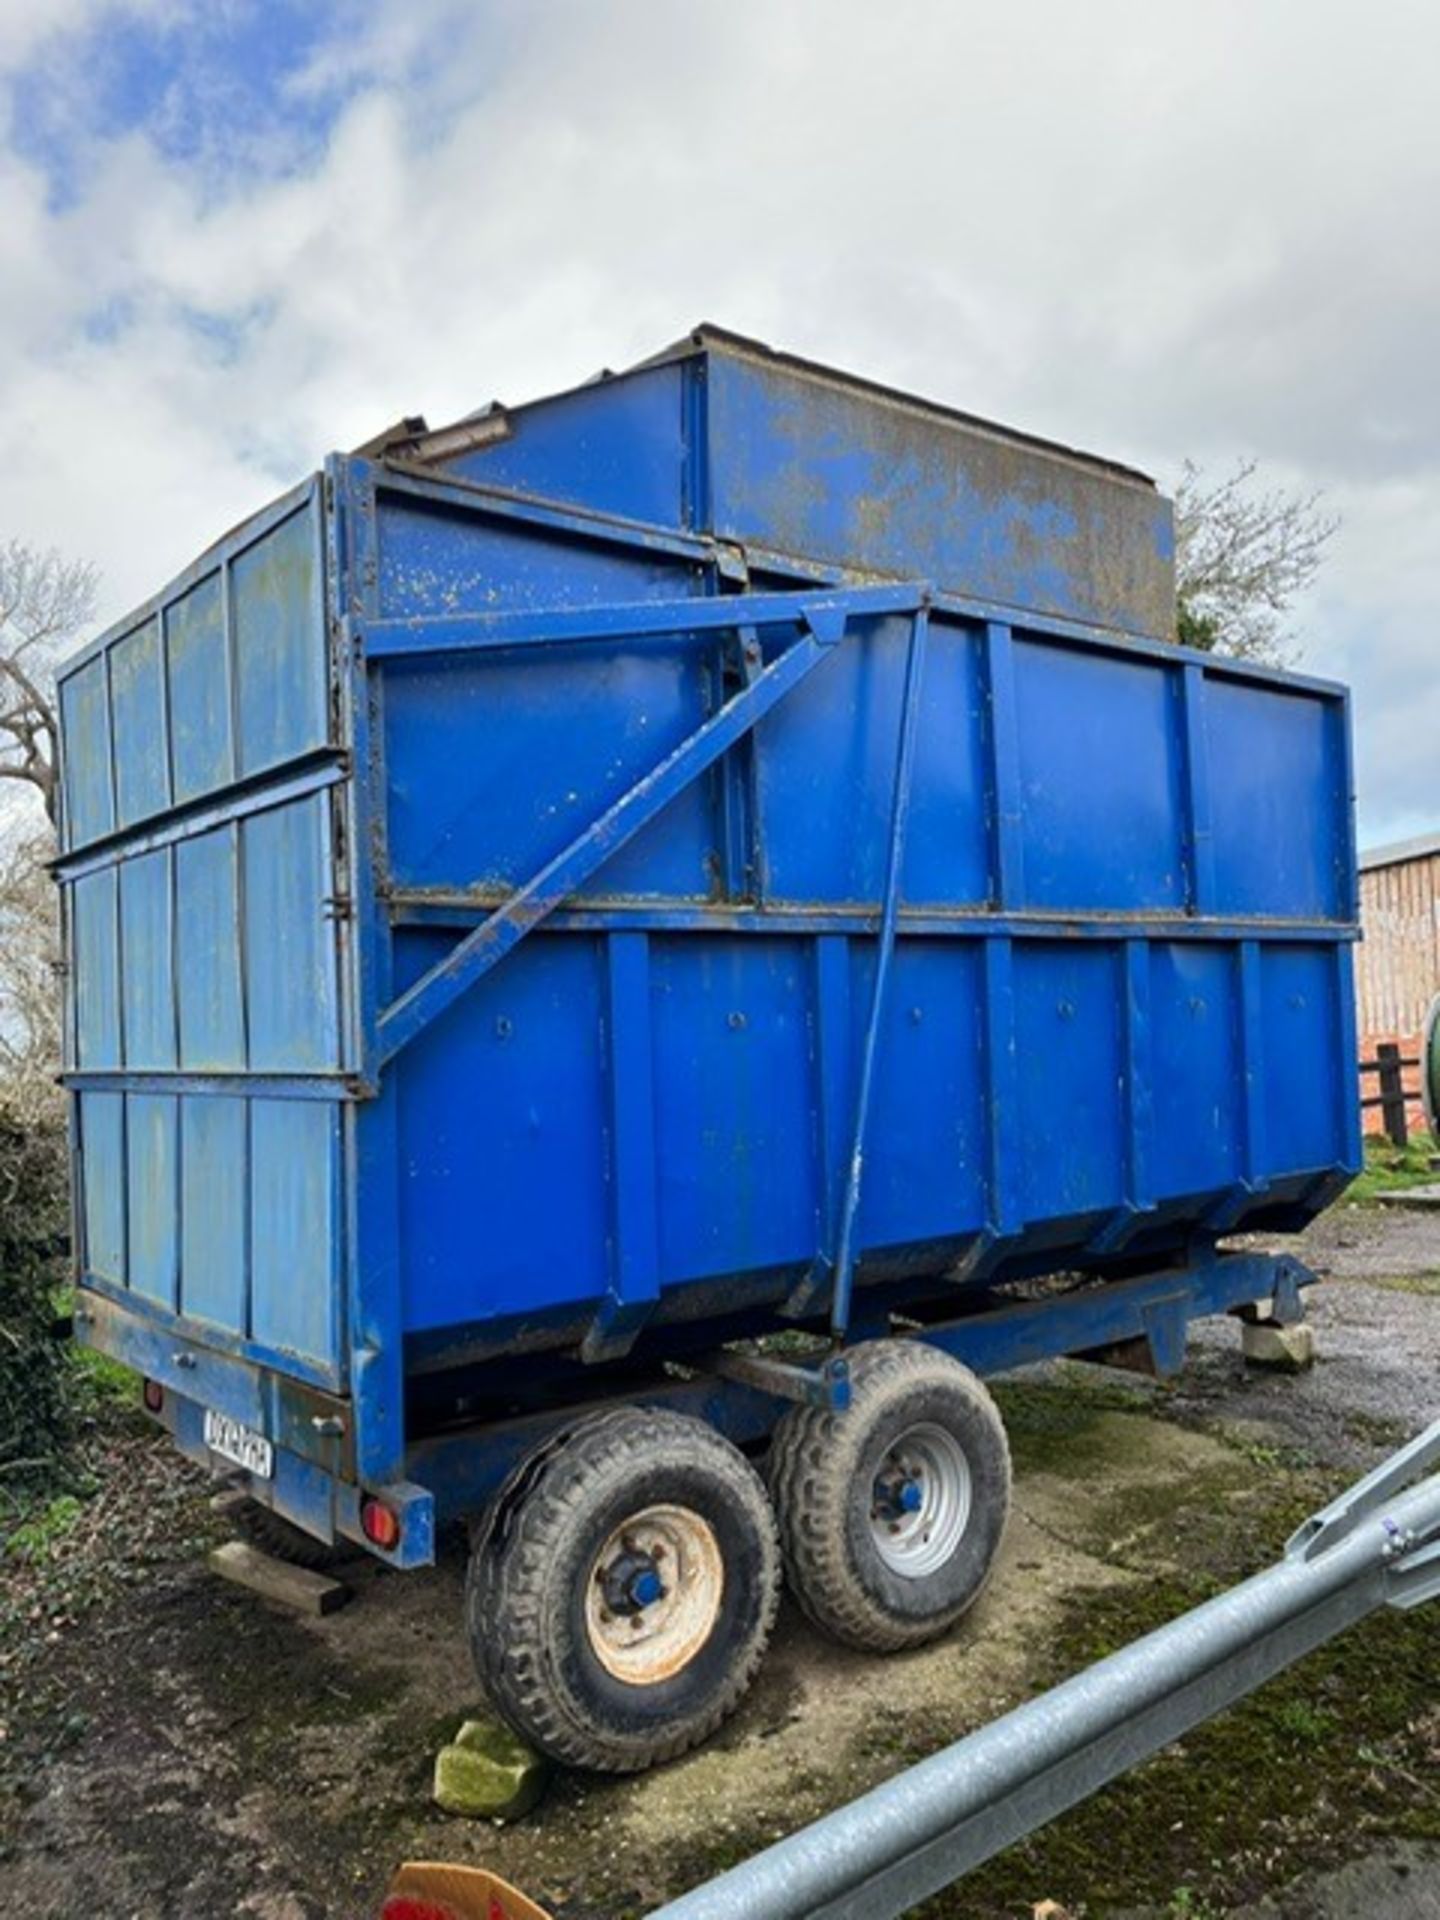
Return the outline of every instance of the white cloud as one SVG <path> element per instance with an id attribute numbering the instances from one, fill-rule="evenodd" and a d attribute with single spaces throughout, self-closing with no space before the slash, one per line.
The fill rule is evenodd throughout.
<path id="1" fill-rule="evenodd" d="M 1425 647 L 1440 590 L 1430 553 L 1440 502 L 1440 256 L 1428 240 L 1440 194 L 1440 145 L 1431 97 L 1440 25 L 1428 5 L 1392 0 L 1380 23 L 1335 0 L 1163 10 L 1137 0 L 986 5 L 621 1 L 541 0 L 479 8 L 435 0 L 370 10 L 346 2 L 330 43 L 289 86 L 297 99 L 353 90 L 320 161 L 308 172 L 235 183 L 219 198 L 135 135 L 110 144 L 76 207 L 47 213 L 42 184 L 15 157 L 0 157 L 0 406 L 13 453 L 0 477 L 0 526 L 91 554 L 105 567 L 110 611 L 143 594 L 219 529 L 321 456 L 407 410 L 444 418 L 497 394 L 516 400 L 647 352 L 704 316 L 976 410 L 1173 472 L 1180 457 L 1256 452 L 1275 476 L 1329 488 L 1347 520 L 1315 608 L 1309 660 L 1356 680 L 1366 827 L 1379 834 L 1425 805 L 1425 742 L 1440 719 Z M 0 0 L 0 67 L 36 50 L 28 10 Z M 186 319 L 186 309 L 226 316 L 236 329 L 228 354 Z M 95 5 L 67 0 L 48 20 L 93 19 Z M 126 324 L 83 330 L 97 311 Z"/>

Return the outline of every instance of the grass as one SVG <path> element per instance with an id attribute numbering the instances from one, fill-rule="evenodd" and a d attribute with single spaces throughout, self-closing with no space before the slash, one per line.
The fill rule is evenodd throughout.
<path id="1" fill-rule="evenodd" d="M 1397 1148 L 1385 1136 L 1369 1136 L 1365 1142 L 1366 1170 L 1354 1180 L 1343 1197 L 1348 1201 L 1362 1204 L 1375 1201 L 1378 1196 L 1440 1181 L 1440 1173 L 1431 1162 L 1440 1150 L 1440 1144 L 1428 1133 L 1412 1134 L 1406 1148 Z"/>

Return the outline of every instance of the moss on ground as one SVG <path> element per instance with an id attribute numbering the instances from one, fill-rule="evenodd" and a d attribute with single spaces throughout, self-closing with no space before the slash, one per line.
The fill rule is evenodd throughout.
<path id="1" fill-rule="evenodd" d="M 1378 1615 L 1000 1858 L 924 1909 L 935 1920 L 971 1920 L 1031 1912 L 1033 1902 L 1049 1895 L 1086 1914 L 1166 1904 L 1182 1886 L 1194 1901 L 1221 1910 L 1271 1891 L 1304 1868 L 1358 1854 L 1383 1837 L 1440 1840 L 1440 1794 L 1435 1775 L 1440 1712 L 1434 1705 L 1435 1628 L 1418 1613 Z M 1094 1596 L 1076 1609 L 1047 1656 L 1052 1681 L 1114 1651 L 1208 1596 L 1206 1586 L 1178 1578 Z"/>
<path id="2" fill-rule="evenodd" d="M 1160 1388 L 1130 1386 L 1081 1363 L 1057 1363 L 1054 1380 L 998 1380 L 990 1385 L 1003 1419 L 1017 1476 L 1040 1472 L 1089 1481 L 1097 1472 L 1133 1455 L 1133 1434 L 1106 1417 L 1118 1414 L 1141 1416 L 1151 1411 Z"/>
<path id="3" fill-rule="evenodd" d="M 1397 1148 L 1384 1136 L 1369 1136 L 1365 1142 L 1365 1170 L 1350 1185 L 1343 1197 L 1346 1202 L 1364 1204 L 1374 1202 L 1378 1195 L 1435 1182 L 1440 1176 L 1434 1164 L 1440 1145 L 1429 1133 L 1419 1133 L 1411 1136 L 1406 1148 Z"/>
<path id="4" fill-rule="evenodd" d="M 1427 1272 L 1416 1274 L 1406 1274 L 1391 1276 L 1366 1276 L 1365 1284 L 1391 1291 L 1400 1292 L 1422 1297 L 1440 1297 L 1440 1272 Z"/>

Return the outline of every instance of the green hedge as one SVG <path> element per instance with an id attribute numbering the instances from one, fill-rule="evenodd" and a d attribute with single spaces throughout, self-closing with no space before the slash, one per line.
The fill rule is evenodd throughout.
<path id="1" fill-rule="evenodd" d="M 13 1493 L 26 1480 L 52 1475 L 60 1468 L 75 1416 L 71 1371 L 58 1323 L 68 1219 L 66 1146 L 63 1127 L 56 1121 L 24 1126 L 0 1104 L 0 1486 Z"/>

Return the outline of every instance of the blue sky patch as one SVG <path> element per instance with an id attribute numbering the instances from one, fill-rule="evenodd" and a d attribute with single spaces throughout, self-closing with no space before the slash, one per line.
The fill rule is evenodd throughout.
<path id="1" fill-rule="evenodd" d="M 217 199 L 258 176 L 267 179 L 302 169 L 318 160 L 338 116 L 362 83 L 357 77 L 323 87 L 296 84 L 315 59 L 344 29 L 350 10 L 306 0 L 269 0 L 263 5 L 215 5 L 196 0 L 164 18 L 146 18 L 112 7 L 85 31 L 55 35 L 9 80 L 10 140 L 14 149 L 44 173 L 55 211 L 79 201 L 109 141 L 139 133 L 168 161 L 191 169 Z"/>

